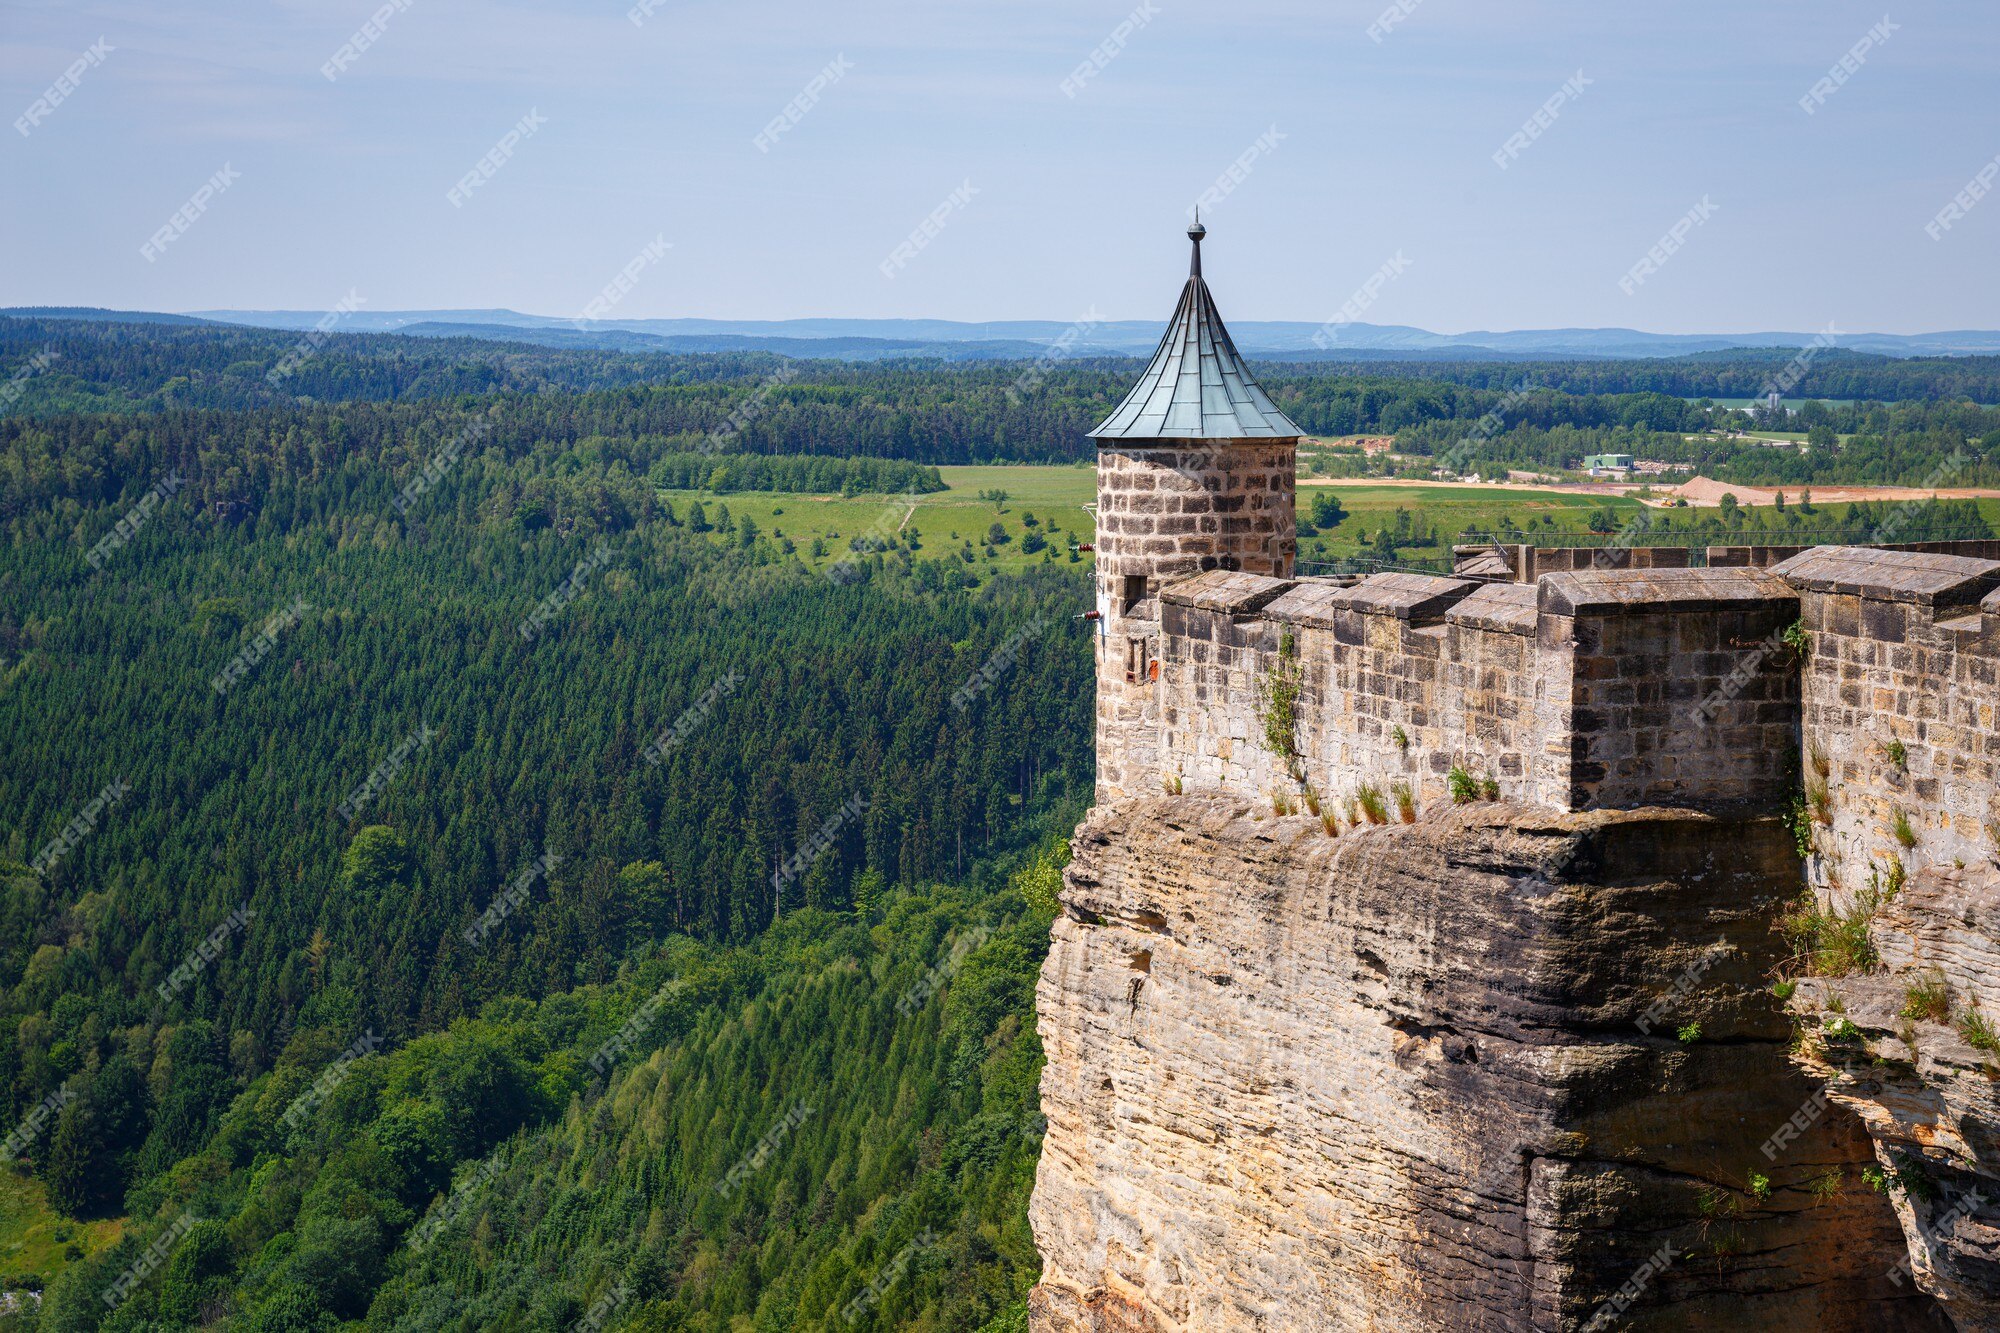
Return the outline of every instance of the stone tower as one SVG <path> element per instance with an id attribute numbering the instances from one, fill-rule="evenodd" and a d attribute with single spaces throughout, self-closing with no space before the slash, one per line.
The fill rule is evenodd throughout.
<path id="1" fill-rule="evenodd" d="M 1156 769 L 1158 593 L 1164 581 L 1215 568 L 1283 578 L 1292 575 L 1295 552 L 1295 453 L 1300 431 L 1260 388 L 1233 344 L 1202 276 L 1200 247 L 1205 230 L 1198 221 L 1188 231 L 1193 243 L 1190 273 L 1167 331 L 1144 373 L 1108 418 L 1089 434 L 1098 443 L 1097 526 L 1097 800 L 1140 794 L 1132 785 Z"/>

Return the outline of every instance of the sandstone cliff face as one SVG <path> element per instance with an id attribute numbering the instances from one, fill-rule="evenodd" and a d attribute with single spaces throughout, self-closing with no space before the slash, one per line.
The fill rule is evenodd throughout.
<path id="1" fill-rule="evenodd" d="M 1761 1147 L 1814 1100 L 1818 1085 L 1786 1058 L 1792 1028 L 1766 987 L 1782 943 L 1769 926 L 1799 885 L 1788 834 L 1771 820 L 1727 820 L 1668 810 L 1563 814 L 1492 804 L 1425 809 L 1418 821 L 1327 837 L 1315 818 L 1276 817 L 1233 798 L 1150 797 L 1098 807 L 1080 830 L 1039 998 L 1048 1130 L 1030 1215 L 1046 1268 L 1030 1308 L 1040 1333 L 1262 1329 L 1870 1328 L 1934 1327 L 1932 1301 L 1894 1271 L 1906 1251 L 1892 1204 L 1860 1181 L 1875 1152 L 1853 1113 L 1833 1104 L 1770 1157 Z"/>
<path id="2" fill-rule="evenodd" d="M 1801 981 L 1793 1003 L 1812 1036 L 1802 1047 L 1801 1064 L 1825 1082 L 1832 1104 L 1858 1115 L 1866 1127 L 1909 1245 L 1904 1280 L 1935 1294 L 1961 1329 L 2000 1329 L 2000 1050 L 1967 1041 L 1966 1013 L 1980 1013 L 2000 1033 L 2000 873 L 1987 866 L 1922 870 L 1874 913 L 1870 933 L 1884 969 L 1877 973 Z"/>
<path id="3" fill-rule="evenodd" d="M 1810 1035 L 1800 1063 L 1827 1086 L 1834 1105 L 1861 1116 L 1908 1241 L 1907 1280 L 1935 1294 L 1958 1327 L 2000 1330 L 2000 1039 L 1965 1040 L 1967 1015 L 2000 1025 L 2000 715 L 2000 567 L 1988 546 L 1958 554 L 1821 548 L 1776 567 L 1798 589 L 1809 646 L 1802 665 L 1802 780 L 1811 817 L 1808 878 L 1822 907 L 1848 917 L 1820 969 L 1849 974 L 1802 981 L 1793 1003 Z M 1866 933 L 1868 952 L 1850 948 L 1856 928 Z"/>

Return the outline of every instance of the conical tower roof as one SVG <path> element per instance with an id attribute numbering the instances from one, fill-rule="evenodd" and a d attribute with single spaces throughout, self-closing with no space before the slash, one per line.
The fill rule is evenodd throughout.
<path id="1" fill-rule="evenodd" d="M 1169 327 L 1145 372 L 1114 411 L 1088 435 L 1098 441 L 1117 440 L 1278 439 L 1299 437 L 1304 433 L 1281 411 L 1257 383 L 1231 340 L 1201 274 L 1200 243 L 1205 231 L 1198 220 L 1188 230 L 1194 246 L 1190 274 Z"/>

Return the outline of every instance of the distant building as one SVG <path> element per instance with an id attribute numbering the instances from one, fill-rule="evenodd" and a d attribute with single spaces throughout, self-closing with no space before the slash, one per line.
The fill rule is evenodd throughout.
<path id="1" fill-rule="evenodd" d="M 1586 456 L 1583 462 L 1584 469 L 1593 475 L 1603 475 L 1611 473 L 1629 473 L 1635 466 L 1635 457 L 1628 454 L 1611 453 Z"/>

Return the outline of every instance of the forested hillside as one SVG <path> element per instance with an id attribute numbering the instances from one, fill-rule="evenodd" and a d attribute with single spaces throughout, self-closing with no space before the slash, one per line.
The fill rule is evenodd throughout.
<path id="1" fill-rule="evenodd" d="M 1052 358 L 1047 364 L 787 361 L 766 355 L 635 355 L 373 334 L 329 336 L 315 344 L 278 331 L 0 319 L 0 507 L 119 492 L 132 467 L 161 469 L 192 451 L 221 448 L 238 467 L 213 469 L 214 499 L 242 504 L 268 478 L 313 473 L 352 459 L 376 464 L 363 486 L 415 467 L 466 428 L 472 414 L 498 408 L 473 451 L 552 460 L 570 450 L 639 478 L 663 465 L 684 476 L 707 453 L 889 459 L 926 464 L 1071 461 L 1091 456 L 1085 432 L 1119 399 L 1139 362 Z M 1757 351 L 1646 362 L 1289 364 L 1266 367 L 1261 382 L 1303 429 L 1315 435 L 1394 434 L 1403 453 L 1451 457 L 1462 470 L 1575 469 L 1589 453 L 1629 452 L 1745 485 L 1928 484 L 1954 454 L 1953 485 L 2000 485 L 2000 467 L 1985 458 L 2000 434 L 2000 395 L 2000 358 L 1890 360 L 1834 350 L 1809 356 Z M 1807 453 L 1731 436 L 1751 421 L 1699 399 L 1759 397 L 1775 381 L 1794 397 L 1826 396 L 1780 424 L 1820 439 Z"/>
<path id="2" fill-rule="evenodd" d="M 856 554 L 836 580 L 810 571 L 759 535 L 717 544 L 671 518 L 647 472 L 729 488 L 820 483 L 849 494 L 937 488 L 936 472 L 907 461 L 679 453 L 636 441 L 568 438 L 577 400 L 550 394 L 471 405 L 344 405 L 8 421 L 0 582 L 0 985 L 0 1107 L 40 1198 L 69 1218 L 123 1217 L 124 1240 L 101 1250 L 75 1242 L 38 1320 L 46 1328 L 563 1328 L 613 1290 L 633 1327 L 972 1327 L 1017 1305 L 1035 1270 L 1022 1212 L 1035 1151 L 1032 991 L 1060 843 L 1091 782 L 1085 567 L 1054 565 L 980 579 L 902 548 Z M 859 1324 L 841 1311 L 918 1234 L 926 1238 Z M 1025 865 L 1037 905 L 1007 883 Z"/>
<path id="3" fill-rule="evenodd" d="M 767 357 L 645 357 L 365 336 L 311 346 L 268 331 L 0 320 L 0 1022 L 0 1107 L 13 1163 L 0 1213 L 0 1281 L 49 1290 L 23 1322 L 59 1330 L 565 1329 L 1017 1328 L 1036 1265 L 1024 1213 L 1038 1140 L 1033 992 L 1064 845 L 1092 784 L 1088 566 L 1041 499 L 1004 525 L 1009 468 L 981 480 L 977 515 L 911 522 L 950 464 L 1087 458 L 1085 431 L 1121 392 L 1132 365 L 783 364 Z M 1956 456 L 1960 484 L 1990 479 L 2000 412 L 1956 401 L 1813 407 L 1810 452 L 1717 438 L 1717 410 L 1660 392 L 1578 393 L 1301 367 L 1266 382 L 1309 431 L 1390 431 L 1418 459 L 1475 439 L 1477 462 L 1562 466 L 1603 440 L 1636 441 L 1732 480 L 1917 479 Z M 1370 537 L 1376 559 L 1452 536 L 1418 515 Z M 1923 520 L 1986 529 L 1977 513 L 1941 505 Z M 699 500 L 727 495 L 745 514 L 710 524 Z"/>

